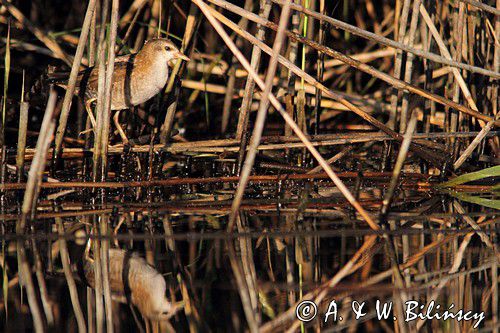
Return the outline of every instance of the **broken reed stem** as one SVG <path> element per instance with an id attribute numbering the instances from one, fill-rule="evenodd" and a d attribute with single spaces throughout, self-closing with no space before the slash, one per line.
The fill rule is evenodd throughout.
<path id="1" fill-rule="evenodd" d="M 267 72 L 263 94 L 255 122 L 249 146 L 240 176 L 240 180 L 235 194 L 227 230 L 231 231 L 234 225 L 238 212 L 239 207 L 245 191 L 251 171 L 253 167 L 257 151 L 262 135 L 269 106 L 269 97 L 272 92 L 273 82 L 278 63 L 278 56 L 281 51 L 285 35 L 284 32 L 288 23 L 290 11 L 290 5 L 285 5 L 281 11 L 279 24 L 272 51 L 270 64 Z"/>
<path id="2" fill-rule="evenodd" d="M 64 274 L 66 279 L 75 316 L 77 322 L 78 328 L 79 333 L 83 333 L 87 332 L 85 320 L 82 309 L 80 305 L 77 288 L 73 275 L 70 262 L 70 258 L 68 249 L 66 241 L 63 237 L 65 233 L 64 230 L 63 222 L 61 218 L 55 218 L 58 233 L 61 237 L 59 240 L 59 248 L 60 256 L 63 267 Z"/>
<path id="3" fill-rule="evenodd" d="M 297 125 L 284 109 L 274 95 L 270 92 L 269 97 L 272 104 L 281 115 L 294 132 L 300 139 L 329 176 L 344 196 L 359 213 L 372 229 L 378 230 L 379 228 L 372 218 L 356 200 L 348 189 L 336 175 L 328 164 L 314 147 Z M 253 76 L 255 81 L 262 91 L 265 89 L 265 85 L 258 75 L 251 67 L 246 59 L 236 47 L 219 22 L 215 18 L 213 14 L 219 13 L 200 0 L 191 0 L 198 5 L 214 28 L 216 29 L 219 34 L 231 50 L 238 58 L 240 62 L 245 68 L 249 74 Z"/>
<path id="4" fill-rule="evenodd" d="M 26 223 L 34 214 L 36 210 L 36 206 L 43 175 L 45 167 L 49 148 L 52 141 L 52 137 L 55 127 L 54 113 L 56 104 L 57 96 L 56 91 L 52 88 L 50 92 L 41 127 L 40 134 L 37 141 L 34 157 L 31 164 L 23 200 L 21 217 L 16 226 L 16 234 L 24 234 Z"/>
<path id="5" fill-rule="evenodd" d="M 414 111 L 411 119 L 406 130 L 403 141 L 400 148 L 394 168 L 390 183 L 383 201 L 383 206 L 381 210 L 381 221 L 386 221 L 387 216 L 390 210 L 391 205 L 396 187 L 398 183 L 403 165 L 406 159 L 410 144 L 416 127 L 417 121 L 417 111 Z"/>
<path id="6" fill-rule="evenodd" d="M 56 134 L 55 145 L 55 153 L 56 159 L 60 154 L 65 133 L 71 105 L 75 90 L 78 74 L 80 70 L 80 66 L 83 56 L 89 33 L 90 27 L 95 10 L 97 0 L 90 0 L 86 12 L 77 48 L 71 69 L 61 111 L 59 118 L 59 123 Z"/>
<path id="7" fill-rule="evenodd" d="M 17 174 L 17 178 L 18 182 L 23 181 L 24 177 L 24 165 L 25 161 L 26 141 L 28 120 L 29 104 L 30 103 L 22 101 L 20 105 L 19 128 L 17 146 L 16 162 Z"/>
<path id="8" fill-rule="evenodd" d="M 467 159 L 477 147 L 494 126 L 493 121 L 490 121 L 482 128 L 480 132 L 469 145 L 455 162 L 453 165 L 453 169 L 456 170 L 460 168 Z"/>

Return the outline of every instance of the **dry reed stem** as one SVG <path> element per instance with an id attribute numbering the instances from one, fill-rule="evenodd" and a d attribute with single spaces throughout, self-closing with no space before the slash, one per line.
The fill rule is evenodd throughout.
<path id="1" fill-rule="evenodd" d="M 392 48 L 389 47 L 381 49 L 375 51 L 365 52 L 355 54 L 351 55 L 352 58 L 361 62 L 366 63 L 370 62 L 377 59 L 392 56 L 396 53 L 397 49 Z M 324 60 L 324 65 L 325 69 L 341 66 L 345 65 L 345 63 L 339 60 L 335 59 Z M 332 75 L 328 75 L 329 79 Z M 319 44 L 325 44 L 323 43 L 318 43 Z M 317 80 L 320 82 L 322 80 Z"/>
<path id="2" fill-rule="evenodd" d="M 168 148 L 161 144 L 157 144 L 153 146 L 153 152 L 159 152 L 164 151 L 176 154 L 192 152 L 220 153 L 235 152 L 239 151 L 238 141 L 234 139 L 222 139 L 220 140 L 203 140 L 192 142 L 183 142 L 173 143 Z M 374 141 L 391 141 L 396 139 L 384 133 L 352 133 L 346 134 L 340 133 L 338 134 L 323 134 L 316 136 L 311 136 L 310 141 L 315 146 L 341 145 Z M 262 140 L 263 144 L 259 145 L 258 150 L 276 150 L 290 148 L 303 148 L 305 145 L 296 138 L 292 137 L 264 137 Z M 416 133 L 414 137 L 417 144 L 436 148 L 435 143 L 423 139 L 462 138 L 476 137 L 480 132 L 451 133 L 435 132 L 429 133 Z M 94 150 L 83 148 L 64 148 L 61 158 L 78 158 L 92 154 Z M 108 154 L 121 154 L 125 151 L 123 145 L 117 145 L 108 147 Z M 130 151 L 136 153 L 147 153 L 150 149 L 149 145 L 138 145 L 131 148 Z M 26 160 L 32 160 L 36 150 L 32 148 L 26 148 Z M 499 135 L 498 131 L 490 132 L 485 135 L 488 137 L 494 137 Z M 48 157 L 52 157 L 50 151 Z"/>
<path id="3" fill-rule="evenodd" d="M 235 88 L 236 78 L 236 71 L 237 69 L 235 65 L 237 63 L 237 59 L 233 56 L 230 63 L 234 64 L 230 68 L 227 74 L 228 78 L 227 87 L 223 104 L 223 108 L 221 124 L 221 133 L 225 133 L 227 129 L 229 122 L 233 99 L 233 93 Z M 246 18 L 242 18 L 238 24 L 242 30 L 248 30 L 248 21 Z M 244 9 L 251 11 L 253 6 L 253 0 L 245 0 Z M 242 42 L 241 38 L 237 38 L 235 43 L 241 48 L 242 46 Z"/>
<path id="4" fill-rule="evenodd" d="M 168 105 L 163 124 L 161 127 L 160 137 L 160 141 L 164 146 L 168 143 L 174 123 L 174 119 L 177 108 L 178 100 L 180 92 L 178 86 L 173 86 L 178 76 L 182 75 L 182 72 L 185 70 L 186 66 L 185 62 L 180 59 L 178 59 L 170 75 L 169 80 L 165 89 L 165 94 L 175 94 L 170 105 Z M 185 30 L 180 51 L 185 54 L 189 47 L 193 42 L 193 37 L 196 33 L 199 22 L 198 18 L 197 7 L 191 4 L 190 6 L 189 15 L 187 19 Z"/>
<path id="5" fill-rule="evenodd" d="M 102 159 L 104 147 L 102 145 L 103 141 L 108 140 L 102 136 L 106 130 L 105 125 L 109 125 L 110 112 L 106 107 L 106 99 L 112 97 L 106 94 L 107 90 L 106 45 L 106 33 L 107 21 L 110 4 L 110 0 L 103 0 L 101 3 L 101 21 L 98 42 L 98 55 L 97 59 L 98 75 L 98 85 L 96 109 L 96 126 L 94 129 L 95 133 L 92 169 L 92 176 L 94 181 L 102 181 L 105 176 L 104 172 L 105 166 Z M 100 240 L 93 241 L 93 252 L 95 264 L 95 282 L 96 304 L 96 319 L 97 333 L 101 333 L 104 331 L 105 321 L 108 322 L 108 311 L 111 311 L 111 302 L 107 303 L 110 297 L 109 279 L 105 280 L 105 273 L 108 269 L 107 264 L 102 257 L 101 244 Z M 94 233 L 100 234 L 100 225 L 105 222 L 96 217 L 98 219 L 99 225 L 94 221 L 92 229 Z M 113 326 L 106 325 L 108 330 L 112 330 Z M 108 287 L 103 286 L 108 282 Z M 115 66 L 112 62 L 111 66 Z"/>
<path id="6" fill-rule="evenodd" d="M 42 182 L 39 188 L 48 189 L 65 189 L 69 188 L 74 189 L 97 188 L 112 189 L 139 187 L 195 185 L 230 182 L 238 182 L 239 176 L 224 176 L 226 177 L 184 178 L 162 179 L 141 181 L 103 182 L 94 182 L 88 181 L 82 182 L 78 181 L 56 182 Z M 265 183 L 270 182 L 329 179 L 329 175 L 321 171 L 317 173 L 287 174 L 271 175 L 253 175 L 249 176 L 249 181 Z M 345 179 L 355 178 L 361 175 L 365 179 L 381 180 L 392 175 L 392 172 L 364 172 L 360 173 L 352 171 L 348 172 L 339 172 L 338 177 Z M 418 181 L 415 185 L 424 188 L 430 187 L 433 183 L 425 181 L 427 177 L 417 173 L 404 173 L 405 178 Z M 26 187 L 26 183 L 10 183 L 2 185 L 0 189 L 4 191 L 13 190 L 21 190 Z M 458 190 L 488 190 L 488 186 L 460 185 L 453 187 Z"/>
<path id="7" fill-rule="evenodd" d="M 262 97 L 257 114 L 250 142 L 240 176 L 240 180 L 235 194 L 227 230 L 231 231 L 234 225 L 238 210 L 246 188 L 250 174 L 252 170 L 257 152 L 258 147 L 261 139 L 269 106 L 269 97 L 272 92 L 273 82 L 278 63 L 278 55 L 280 54 L 284 38 L 284 31 L 288 23 L 290 8 L 289 4 L 282 8 L 280 16 L 280 22 L 275 39 L 271 56 L 271 59 L 267 73 Z"/>
<path id="8" fill-rule="evenodd" d="M 16 162 L 17 174 L 17 178 L 19 182 L 23 180 L 24 176 L 24 169 L 26 146 L 26 141 L 28 118 L 29 106 L 29 102 L 21 102 L 20 105 L 19 128 L 17 146 Z"/>
<path id="9" fill-rule="evenodd" d="M 452 56 L 451 55 L 433 22 L 422 3 L 419 8 L 421 14 L 424 20 L 428 26 L 430 30 L 444 57 L 451 60 Z M 464 95 L 464 97 L 467 101 L 470 107 L 475 111 L 479 111 L 475 102 L 472 98 L 472 96 L 461 74 L 458 69 L 452 67 L 452 72 L 460 87 Z M 483 125 L 484 127 L 484 123 L 480 122 Z"/>
<path id="10" fill-rule="evenodd" d="M 99 171 L 101 180 L 107 179 L 107 155 L 110 126 L 112 89 L 113 83 L 113 75 L 115 63 L 115 48 L 116 44 L 119 9 L 119 0 L 112 0 L 109 39 L 109 43 L 107 51 L 107 63 L 104 92 L 104 104 L 101 110 L 101 132 L 100 139 L 102 140 L 100 144 L 100 164 L 101 170 Z M 111 291 L 109 277 L 109 241 L 103 240 L 101 243 L 101 259 L 104 297 L 105 303 L 107 333 L 112 333 L 114 329 L 113 320 L 113 312 L 111 296 Z M 108 235 L 108 216 L 102 216 L 100 222 L 101 235 Z M 103 11 L 103 16 L 108 14 Z M 100 46 L 104 49 L 104 43 Z M 97 110 L 99 111 L 99 100 Z M 105 197 L 103 193 L 103 201 Z"/>
<path id="11" fill-rule="evenodd" d="M 402 135 L 393 131 L 387 126 L 347 100 L 344 96 L 329 89 L 322 84 L 316 81 L 313 77 L 306 73 L 282 56 L 279 56 L 279 60 L 282 64 L 290 69 L 296 74 L 303 78 L 315 87 L 320 89 L 328 96 L 338 101 L 365 120 L 391 136 L 398 141 L 403 141 Z M 262 50 L 269 54 L 272 52 L 267 45 L 259 41 L 246 31 L 241 31 L 234 23 L 218 12 L 211 9 L 213 15 L 219 19 L 223 23 L 240 34 L 244 35 L 246 39 L 253 43 L 258 45 Z M 437 166 L 440 166 L 441 157 L 412 143 L 411 149 L 424 158 Z M 256 16 L 252 13 L 244 12 L 241 8 L 233 5 L 223 0 L 208 0 L 211 2 L 219 4 L 222 3 L 227 8 L 239 14 L 249 16 L 251 20 L 257 21 L 261 21 L 260 17 Z M 315 43 L 308 40 L 297 34 L 288 31 L 287 34 L 292 35 L 299 40 L 315 48 Z M 329 49 L 332 52 L 345 60 L 346 56 L 342 55 L 335 51 Z M 266 26 L 276 28 L 275 24 L 267 21 Z M 386 78 L 393 79 L 390 75 L 383 74 Z M 438 99 L 444 99 L 440 96 L 430 95 Z M 325 46 L 319 48 L 327 49 Z M 368 66 L 369 69 L 376 70 Z M 455 107 L 461 107 L 459 104 Z M 473 110 L 464 108 L 473 112 Z M 287 115 L 289 119 L 291 117 Z"/>
<path id="12" fill-rule="evenodd" d="M 402 44 L 403 44 L 406 31 L 407 22 L 410 8 L 411 0 L 404 0 L 403 6 L 398 20 L 397 20 L 399 27 L 398 26 L 397 41 Z M 391 96 L 391 111 L 388 125 L 394 130 L 396 125 L 397 117 L 397 108 L 399 96 L 398 95 L 399 92 L 396 89 Z M 396 53 L 394 66 L 394 70 L 393 77 L 400 80 L 401 76 L 403 54 L 400 49 L 396 49 Z"/>
<path id="13" fill-rule="evenodd" d="M 498 79 L 500 78 L 500 73 L 482 68 L 450 60 L 436 54 L 417 49 L 378 35 L 374 33 L 364 30 L 341 21 L 340 21 L 306 8 L 297 4 L 292 4 L 292 9 L 299 11 L 312 17 L 318 20 L 327 22 L 338 28 L 348 31 L 354 34 L 387 46 L 402 50 L 441 64 L 466 70 L 488 76 Z M 284 0 L 270 0 L 273 2 L 282 5 L 287 2 Z"/>
<path id="14" fill-rule="evenodd" d="M 455 161 L 453 165 L 453 169 L 456 170 L 460 168 L 466 160 L 472 153 L 491 130 L 493 127 L 493 122 L 491 121 L 485 125 L 474 139 L 464 151 L 459 158 Z"/>
<path id="15" fill-rule="evenodd" d="M 75 90 L 77 78 L 80 68 L 80 66 L 88 36 L 90 27 L 96 6 L 97 0 L 90 0 L 86 12 L 77 48 L 74 59 L 72 64 L 67 86 L 59 119 L 59 125 L 57 129 L 55 143 L 55 155 L 59 156 L 62 147 L 63 139 L 67 124 L 70 109 Z"/>
<path id="16" fill-rule="evenodd" d="M 113 0 L 112 2 L 108 50 L 107 51 L 107 57 L 106 79 L 103 114 L 102 118 L 103 122 L 102 130 L 103 130 L 101 138 L 102 139 L 101 146 L 101 161 L 103 169 L 101 172 L 101 176 L 103 180 L 106 178 L 107 164 L 107 156 L 108 144 L 110 128 L 111 106 L 114 67 L 115 65 L 115 50 L 117 34 L 117 29 L 119 13 L 119 0 Z"/>
<path id="17" fill-rule="evenodd" d="M 337 161 L 343 157 L 354 148 L 351 147 L 347 147 L 349 148 L 346 148 L 340 152 L 336 154 L 327 160 L 327 164 L 331 164 Z M 317 166 L 307 172 L 307 174 L 312 174 L 316 173 L 321 172 L 322 168 L 320 165 Z"/>
<path id="18" fill-rule="evenodd" d="M 463 219 L 475 230 L 477 234 L 485 245 L 492 250 L 498 262 L 500 263 L 500 253 L 498 250 L 496 245 L 492 243 L 488 236 L 475 221 L 471 218 L 467 216 L 463 216 Z M 454 200 L 453 202 L 453 206 L 457 211 L 460 214 L 466 214 L 465 210 L 458 200 Z"/>
<path id="19" fill-rule="evenodd" d="M 41 134 L 38 138 L 34 157 L 31 164 L 23 200 L 21 218 L 16 226 L 16 234 L 24 234 L 27 220 L 31 218 L 35 212 L 38 197 L 47 158 L 47 156 L 55 126 L 54 112 L 57 98 L 57 93 L 52 89 L 50 93 L 41 126 Z"/>
<path id="20" fill-rule="evenodd" d="M 389 212 L 395 190 L 399 180 L 401 171 L 404 163 L 406 159 L 410 144 L 416 127 L 417 121 L 417 113 L 418 112 L 414 111 L 411 119 L 406 130 L 406 132 L 397 157 L 390 183 L 383 201 L 383 206 L 381 210 L 382 219 L 385 220 Z"/>
<path id="21" fill-rule="evenodd" d="M 336 175 L 327 163 L 294 122 L 292 118 L 286 112 L 273 94 L 269 94 L 269 98 L 274 107 L 275 107 L 295 133 L 306 146 L 306 147 L 330 177 L 335 184 L 346 198 L 360 214 L 370 226 L 372 228 L 376 230 L 379 228 L 378 226 L 371 217 L 357 201 L 347 188 Z M 191 0 L 198 5 L 212 25 L 216 29 L 219 34 L 249 73 L 249 74 L 253 76 L 256 83 L 263 91 L 265 88 L 265 84 L 253 70 L 246 59 L 236 47 L 220 24 L 215 18 L 213 14 L 218 13 L 209 7 L 203 2 L 199 0 Z"/>
<path id="22" fill-rule="evenodd" d="M 483 10 L 493 14 L 497 16 L 500 16 L 500 9 L 490 6 L 479 1 L 473 0 L 460 0 L 458 1 L 466 3 Z M 498 4 L 497 7 L 499 7 Z"/>
<path id="23" fill-rule="evenodd" d="M 483 114 L 447 99 L 443 97 L 429 92 L 423 89 L 395 78 L 368 65 L 355 60 L 349 56 L 343 54 L 323 45 L 318 45 L 317 43 L 291 31 L 287 31 L 287 35 L 291 38 L 295 39 L 327 54 L 345 63 L 377 78 L 400 90 L 406 90 L 410 92 L 452 108 L 482 120 L 487 121 L 493 121 L 492 117 Z M 337 100 L 347 106 L 354 112 L 380 129 L 389 134 L 391 133 L 402 140 L 402 136 L 394 132 L 379 121 L 368 115 L 363 111 L 356 107 L 346 100 L 317 81 L 284 58 L 280 56 L 280 62 L 293 70 L 311 84 L 321 89 L 332 98 Z M 276 30 L 277 26 L 272 22 L 265 20 L 254 14 L 246 11 L 239 7 L 231 4 L 224 0 L 209 0 L 209 1 L 238 14 L 246 16 L 251 20 L 255 22 Z M 245 36 L 251 42 L 260 46 L 266 53 L 270 53 L 269 48 L 264 44 L 258 41 L 248 33 L 238 30 L 233 23 L 219 13 L 213 14 L 232 29 Z M 495 121 L 495 125 L 500 125 L 500 121 Z"/>
<path id="24" fill-rule="evenodd" d="M 242 102 L 240 108 L 237 128 L 235 137 L 239 140 L 248 140 L 245 137 L 248 123 L 248 115 L 252 101 L 254 92 L 255 83 L 252 77 L 248 75 L 245 85 Z M 261 50 L 258 46 L 254 45 L 252 49 L 251 60 L 251 66 L 254 71 L 258 72 L 258 68 L 261 56 Z M 270 0 L 260 0 L 260 6 L 259 15 L 265 19 L 269 17 L 272 6 Z M 257 35 L 256 33 L 256 38 L 261 41 L 264 39 L 265 33 L 265 28 L 259 25 Z M 245 146 L 241 151 L 246 151 Z"/>
<path id="25" fill-rule="evenodd" d="M 419 13 L 418 9 L 421 4 L 421 0 L 414 0 L 412 10 L 412 14 L 410 24 L 410 29 L 408 37 L 408 45 L 414 48 L 414 43 L 416 35 Z M 409 94 L 403 91 L 403 97 L 401 109 L 400 126 L 400 133 L 405 133 L 408 119 L 409 98 Z M 414 55 L 408 52 L 406 62 L 404 80 L 405 82 L 410 83 L 412 78 L 413 65 Z"/>

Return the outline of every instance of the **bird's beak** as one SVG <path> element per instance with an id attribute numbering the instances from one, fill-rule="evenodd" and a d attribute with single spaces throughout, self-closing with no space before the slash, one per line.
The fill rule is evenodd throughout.
<path id="1" fill-rule="evenodd" d="M 190 58 L 185 55 L 179 51 L 176 55 L 177 58 L 187 61 L 190 61 Z"/>

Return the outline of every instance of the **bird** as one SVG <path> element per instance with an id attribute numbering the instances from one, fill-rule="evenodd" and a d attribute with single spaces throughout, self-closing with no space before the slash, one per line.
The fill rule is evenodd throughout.
<path id="1" fill-rule="evenodd" d="M 119 115 L 121 111 L 144 103 L 159 93 L 164 87 L 168 81 L 170 68 L 175 65 L 177 58 L 187 61 L 191 60 L 178 49 L 172 41 L 166 38 L 155 38 L 145 42 L 139 53 L 116 57 L 112 79 L 111 104 L 111 110 L 115 111 L 113 118 L 114 123 L 124 143 L 128 145 L 129 141 L 119 123 Z M 75 94 L 82 98 L 91 121 L 95 128 L 95 122 L 91 107 L 92 103 L 97 100 L 99 67 L 89 67 L 78 74 Z M 50 82 L 67 89 L 67 81 L 70 73 L 49 73 L 48 77 Z"/>
<path id="2" fill-rule="evenodd" d="M 183 306 L 179 304 L 170 302 L 167 298 L 166 293 L 167 287 L 164 277 L 153 267 L 148 264 L 144 258 L 140 257 L 137 253 L 127 251 L 117 248 L 109 248 L 108 261 L 109 272 L 108 276 L 111 294 L 113 299 L 122 303 L 131 303 L 136 306 L 144 317 L 153 320 L 167 320 L 177 312 Z M 90 251 L 91 243 L 89 242 L 85 251 L 82 264 L 84 281 L 91 287 L 95 289 L 95 261 L 90 255 Z"/>

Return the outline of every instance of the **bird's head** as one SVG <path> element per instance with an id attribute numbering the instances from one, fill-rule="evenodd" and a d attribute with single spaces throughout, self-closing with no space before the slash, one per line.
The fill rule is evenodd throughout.
<path id="1" fill-rule="evenodd" d="M 159 58 L 163 60 L 168 64 L 171 65 L 175 64 L 175 60 L 180 59 L 187 61 L 191 60 L 187 56 L 180 52 L 178 48 L 170 40 L 162 38 L 154 39 L 147 41 L 142 50 L 150 54 L 157 59 Z"/>

